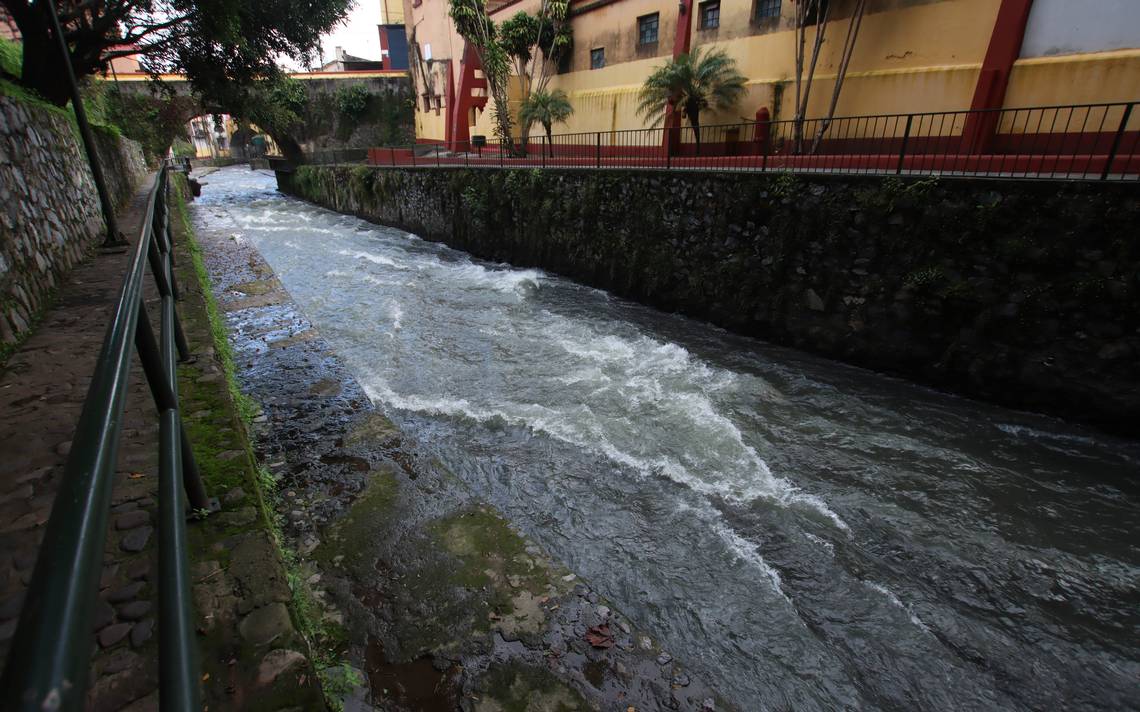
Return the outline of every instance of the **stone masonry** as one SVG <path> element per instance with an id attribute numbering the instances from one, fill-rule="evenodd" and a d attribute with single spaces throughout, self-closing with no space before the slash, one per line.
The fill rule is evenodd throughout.
<path id="1" fill-rule="evenodd" d="M 32 323 L 63 276 L 84 257 L 103 235 L 103 220 L 86 156 L 69 116 L 63 111 L 0 96 L 0 347 L 13 344 L 29 332 Z M 139 143 L 96 128 L 95 138 L 111 191 L 119 203 L 129 198 L 146 168 Z"/>

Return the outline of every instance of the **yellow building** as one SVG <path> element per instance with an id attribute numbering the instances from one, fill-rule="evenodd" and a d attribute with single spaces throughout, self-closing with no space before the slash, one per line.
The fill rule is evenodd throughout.
<path id="1" fill-rule="evenodd" d="M 868 0 L 835 114 L 844 116 L 1132 101 L 1140 99 L 1140 0 Z M 729 52 L 748 81 L 745 97 L 732 111 L 702 116 L 702 124 L 751 122 L 763 106 L 773 119 L 791 119 L 794 113 L 796 0 L 571 0 L 573 51 L 549 86 L 567 91 L 575 112 L 556 132 L 605 132 L 646 127 L 635 111 L 638 90 L 648 73 L 687 48 L 717 46 Z M 417 94 L 416 133 L 422 142 L 462 141 L 475 134 L 493 135 L 491 115 L 476 59 L 448 17 L 449 0 L 405 0 L 404 11 Z M 830 0 L 832 6 L 806 116 L 821 116 L 827 113 L 847 31 L 857 0 Z M 536 12 L 540 0 L 490 1 L 491 19 L 500 24 L 518 11 Z M 816 28 L 807 29 L 809 54 Z M 1140 114 L 1129 124 L 1130 131 L 1140 127 Z"/>

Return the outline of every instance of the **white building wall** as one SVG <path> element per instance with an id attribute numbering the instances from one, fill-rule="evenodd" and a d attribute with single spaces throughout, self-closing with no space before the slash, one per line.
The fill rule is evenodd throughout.
<path id="1" fill-rule="evenodd" d="M 1021 50 L 1021 57 L 1026 58 L 1097 52 L 1121 49 L 1140 48 L 1140 0 L 1034 0 Z"/>

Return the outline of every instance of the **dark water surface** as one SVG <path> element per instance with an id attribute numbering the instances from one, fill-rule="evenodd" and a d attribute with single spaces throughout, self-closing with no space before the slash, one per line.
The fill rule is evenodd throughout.
<path id="1" fill-rule="evenodd" d="M 214 172 L 192 212 L 199 223 L 253 242 L 309 317 L 338 351 L 370 396 L 419 442 L 420 454 L 437 459 L 601 592 L 742 710 L 924 709 L 939 710 L 1136 709 L 1140 695 L 1140 447 L 1051 419 L 974 403 L 666 315 L 544 273 L 478 262 L 463 253 L 279 195 L 273 177 L 241 167 Z"/>

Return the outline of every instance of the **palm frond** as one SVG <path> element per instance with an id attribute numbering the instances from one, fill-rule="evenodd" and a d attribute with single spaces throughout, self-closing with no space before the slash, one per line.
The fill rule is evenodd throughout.
<path id="1" fill-rule="evenodd" d="M 552 91 L 536 90 L 524 101 L 519 110 L 519 120 L 523 125 L 528 126 L 538 123 L 545 125 L 565 122 L 574 111 L 568 95 L 561 89 L 556 89 Z"/>
<path id="2" fill-rule="evenodd" d="M 688 105 L 703 110 L 712 106 L 718 109 L 728 109 L 738 103 L 746 84 L 747 79 L 736 70 L 736 61 L 723 50 L 715 49 L 707 52 L 702 48 L 696 48 L 690 53 L 681 55 L 656 68 L 645 81 L 638 95 L 637 113 L 649 126 L 656 127 L 661 123 L 671 98 L 676 107 Z"/>

